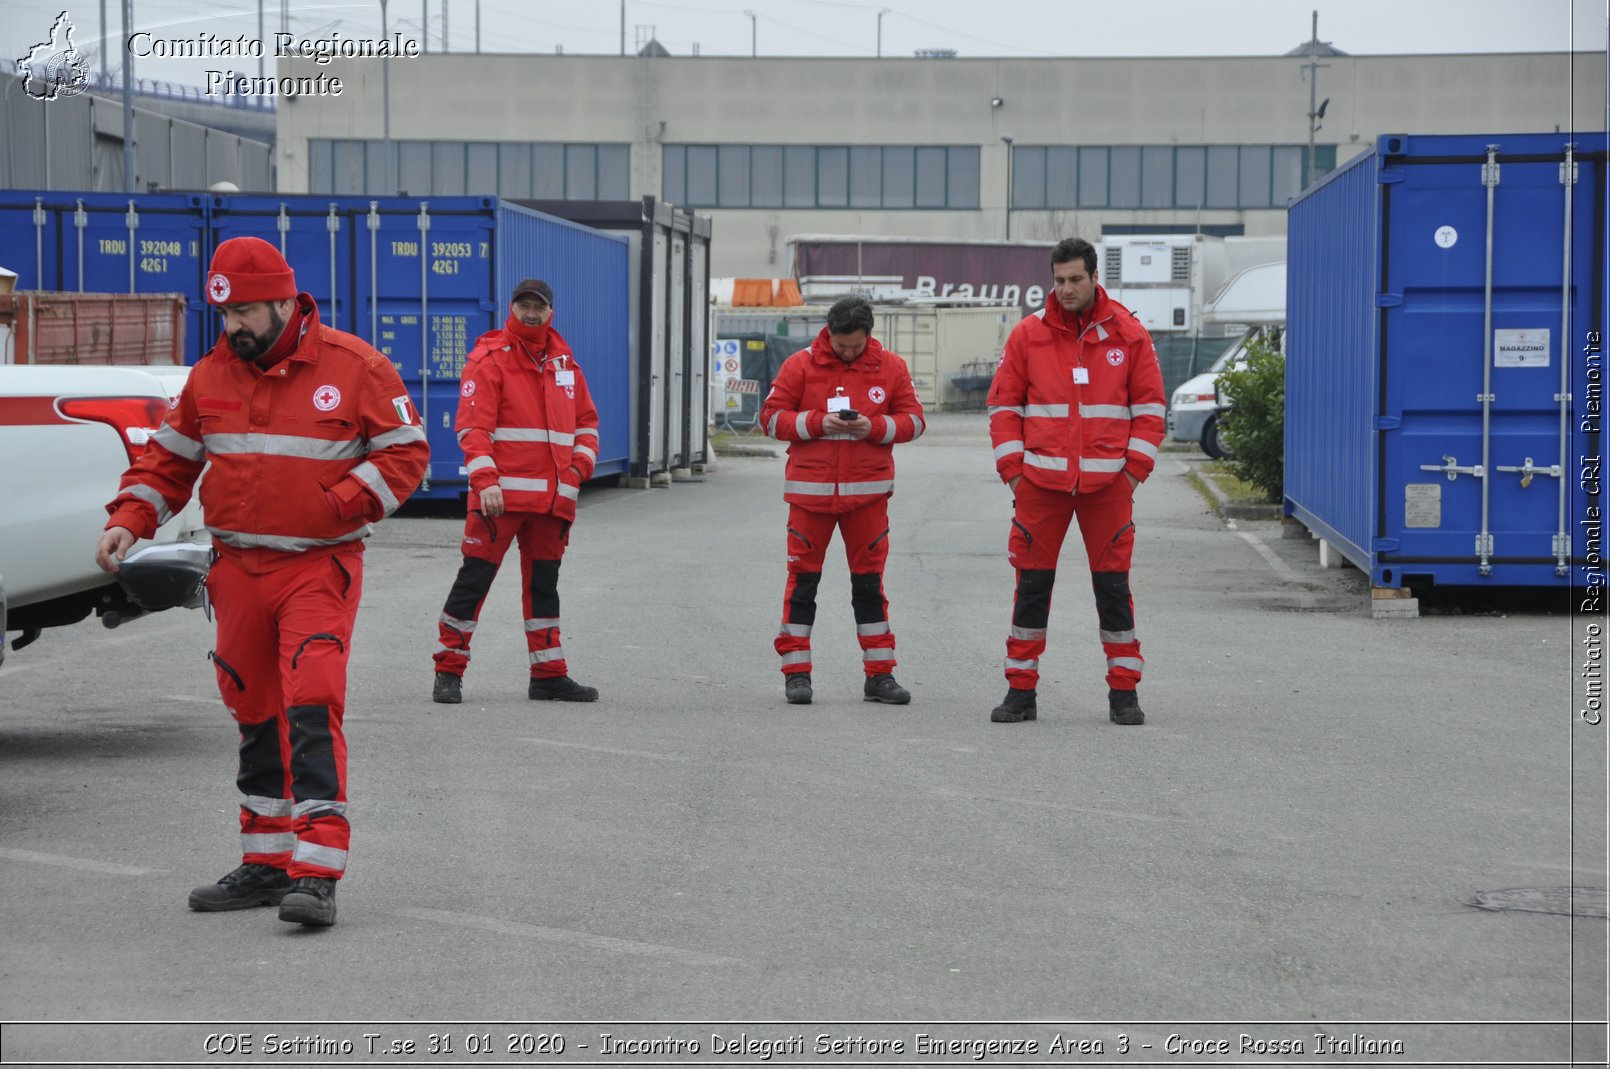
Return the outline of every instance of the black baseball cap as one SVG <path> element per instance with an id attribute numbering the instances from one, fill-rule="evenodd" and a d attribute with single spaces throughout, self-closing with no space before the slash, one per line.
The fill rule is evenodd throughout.
<path id="1" fill-rule="evenodd" d="M 517 284 L 511 298 L 511 304 L 519 301 L 524 295 L 535 295 L 552 308 L 554 304 L 553 290 L 547 282 L 539 279 L 525 279 Z"/>

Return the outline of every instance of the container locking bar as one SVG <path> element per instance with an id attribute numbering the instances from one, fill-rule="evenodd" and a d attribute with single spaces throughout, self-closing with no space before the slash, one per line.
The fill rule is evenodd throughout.
<path id="1" fill-rule="evenodd" d="M 340 220 L 337 214 L 337 206 L 333 201 L 329 207 L 329 213 L 326 220 L 326 225 L 329 237 L 330 287 L 330 324 L 339 329 L 339 315 L 337 297 L 337 239 L 340 229 Z"/>
<path id="2" fill-rule="evenodd" d="M 431 330 L 429 314 L 429 292 L 428 281 L 429 259 L 427 252 L 429 247 L 427 238 L 431 222 L 426 201 L 421 200 L 417 224 L 420 233 L 419 256 L 421 273 L 420 324 L 421 348 L 421 425 L 428 433 L 430 410 L 430 371 L 429 362 L 431 342 Z M 430 488 L 430 469 L 427 463 L 420 490 L 428 492 Z"/>
<path id="3" fill-rule="evenodd" d="M 125 222 L 128 232 L 129 293 L 133 295 L 136 291 L 136 234 L 138 230 L 139 218 L 135 201 L 131 198 L 128 202 L 128 210 L 125 216 Z"/>
<path id="4" fill-rule="evenodd" d="M 1561 465 L 1557 464 L 1546 467 L 1535 466 L 1532 457 L 1528 456 L 1522 466 L 1496 466 L 1495 470 L 1502 472 L 1518 472 L 1522 474 L 1521 487 L 1528 488 L 1535 474 L 1559 478 L 1563 477 L 1563 469 Z"/>
<path id="5" fill-rule="evenodd" d="M 1494 398 L 1492 387 L 1493 353 L 1493 332 L 1494 216 L 1496 190 L 1500 179 L 1500 169 L 1497 160 L 1498 144 L 1488 144 L 1487 161 L 1482 170 L 1482 183 L 1486 191 L 1486 210 L 1483 349 L 1482 430 L 1482 462 L 1480 466 L 1484 471 L 1491 467 L 1491 417 Z M 1493 550 L 1493 541 L 1490 529 L 1490 482 L 1483 476 L 1481 484 L 1481 530 L 1477 539 L 1478 573 L 1484 577 L 1492 574 L 1491 557 Z"/>
<path id="6" fill-rule="evenodd" d="M 1559 403 L 1559 439 L 1560 461 L 1554 470 L 1559 471 L 1568 467 L 1568 429 L 1571 394 L 1567 340 L 1570 336 L 1570 306 L 1572 271 L 1572 210 L 1573 188 L 1577 180 L 1577 166 L 1574 156 L 1574 145 L 1567 143 L 1559 172 L 1564 204 L 1562 295 L 1562 318 L 1560 336 L 1560 362 L 1561 370 L 1560 389 L 1556 397 Z M 1552 544 L 1556 559 L 1556 574 L 1563 577 L 1567 574 L 1570 555 L 1570 536 L 1567 524 L 1567 486 L 1562 476 L 1558 489 L 1558 528 Z"/>
<path id="7" fill-rule="evenodd" d="M 88 217 L 81 198 L 77 198 L 74 216 L 74 225 L 77 231 L 77 269 L 78 273 L 77 286 L 78 292 L 84 292 L 84 236 L 88 223 Z"/>
<path id="8" fill-rule="evenodd" d="M 1486 473 L 1483 465 L 1463 466 L 1458 465 L 1456 457 L 1444 454 L 1444 465 L 1420 465 L 1420 470 L 1445 473 L 1448 480 L 1454 482 L 1459 474 L 1467 474 L 1480 479 L 1485 479 Z"/>
<path id="9" fill-rule="evenodd" d="M 36 276 L 35 289 L 47 289 L 44 280 L 43 251 L 43 240 L 44 230 L 48 217 L 43 205 L 43 197 L 36 197 L 33 215 L 33 221 L 36 232 Z"/>

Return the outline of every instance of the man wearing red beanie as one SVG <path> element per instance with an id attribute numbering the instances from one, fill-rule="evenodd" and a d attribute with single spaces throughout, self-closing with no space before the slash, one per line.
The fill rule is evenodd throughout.
<path id="1" fill-rule="evenodd" d="M 280 920 L 324 927 L 335 922 L 335 885 L 346 869 L 349 841 L 343 724 L 347 661 L 363 582 L 363 539 L 417 487 L 428 463 L 427 439 L 400 378 L 390 361 L 358 337 L 321 325 L 312 296 L 297 291 L 293 271 L 272 243 L 241 236 L 219 244 L 208 272 L 206 295 L 223 319 L 223 335 L 193 369 L 175 406 L 143 455 L 124 475 L 95 557 L 102 568 L 115 572 L 130 547 L 184 507 L 204 466 L 211 465 L 200 495 L 216 558 L 206 582 L 217 621 L 216 650 L 211 654 L 224 704 L 239 727 L 241 867 L 189 895 L 192 910 L 219 911 L 278 904 Z"/>
<path id="2" fill-rule="evenodd" d="M 598 699 L 598 689 L 571 680 L 561 640 L 557 577 L 576 511 L 580 484 L 592 475 L 597 458 L 598 416 L 574 352 L 552 325 L 555 295 L 547 282 L 529 278 L 515 285 L 506 326 L 481 336 L 468 356 L 462 376 L 457 432 L 470 480 L 469 509 L 462 546 L 464 560 L 439 617 L 439 643 L 434 654 L 433 701 L 452 705 L 462 701 L 462 677 L 469 663 L 471 638 L 488 591 L 512 542 L 520 541 L 523 614 L 529 661 L 529 699 L 588 703 Z"/>

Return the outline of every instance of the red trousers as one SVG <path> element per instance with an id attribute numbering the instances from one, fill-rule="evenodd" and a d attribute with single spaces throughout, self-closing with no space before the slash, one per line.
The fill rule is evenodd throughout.
<path id="1" fill-rule="evenodd" d="M 881 578 L 887 558 L 889 528 L 886 498 L 880 498 L 846 513 L 811 512 L 791 503 L 787 525 L 788 570 L 781 629 L 773 645 L 781 657 L 784 675 L 811 671 L 810 637 L 816 610 L 816 597 L 827 547 L 835 528 L 841 532 L 851 575 L 851 598 L 866 676 L 892 672 L 895 665 L 895 639 L 890 629 Z"/>
<path id="2" fill-rule="evenodd" d="M 347 865 L 350 838 L 346 788 L 347 746 L 343 731 L 347 662 L 362 585 L 363 557 L 361 548 L 293 563 L 265 573 L 249 573 L 222 557 L 214 564 L 206 581 L 217 623 L 216 650 L 211 654 L 222 699 L 240 728 L 238 785 L 244 797 L 240 809 L 243 861 L 285 868 L 291 876 L 341 877 Z"/>
<path id="3" fill-rule="evenodd" d="M 518 539 L 522 574 L 522 604 L 531 678 L 555 678 L 569 674 L 560 633 L 560 605 L 557 587 L 558 574 L 571 523 L 546 513 L 508 512 L 493 519 L 473 510 L 467 517 L 462 547 L 464 560 L 439 618 L 439 643 L 433 656 L 436 671 L 462 676 L 469 662 L 471 640 L 485 599 L 508 549 Z"/>
<path id="4" fill-rule="evenodd" d="M 1045 649 L 1051 597 L 1059 554 L 1071 520 L 1076 516 L 1089 561 L 1109 688 L 1133 691 L 1142 677 L 1144 662 L 1136 636 L 1129 577 L 1134 540 L 1133 489 L 1123 473 L 1097 492 L 1071 494 L 1046 490 L 1022 478 L 1015 491 L 1015 510 L 1009 542 L 1009 556 L 1017 576 L 1011 632 L 1008 639 L 1005 672 L 1010 688 L 1035 689 L 1039 676 L 1039 658 Z"/>

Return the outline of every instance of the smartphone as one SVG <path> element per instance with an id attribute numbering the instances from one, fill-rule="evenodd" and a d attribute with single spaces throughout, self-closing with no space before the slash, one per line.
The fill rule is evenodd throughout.
<path id="1" fill-rule="evenodd" d="M 842 420 L 849 421 L 854 421 L 860 418 L 858 413 L 853 409 L 846 409 L 836 413 Z"/>

